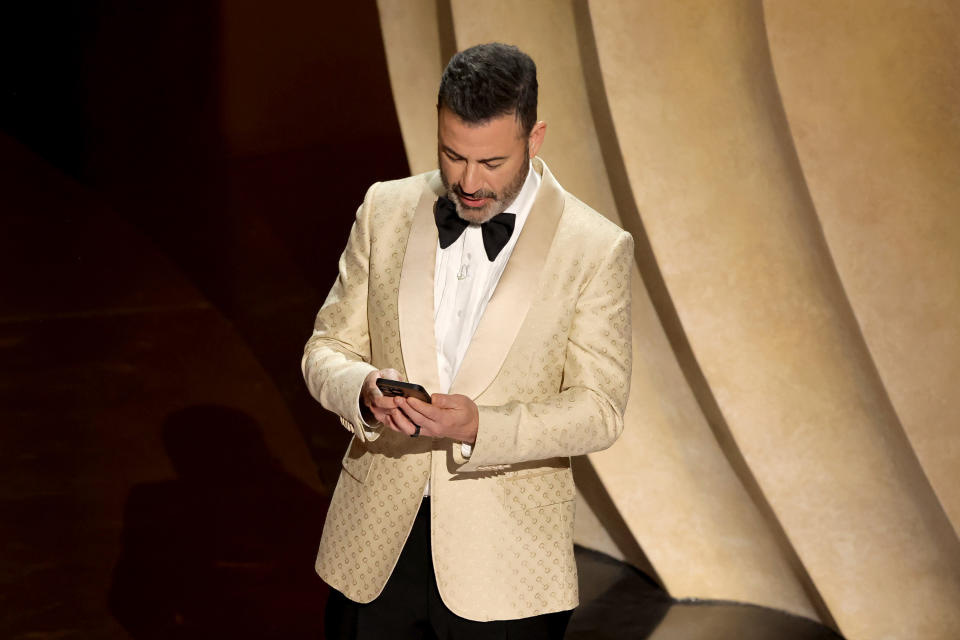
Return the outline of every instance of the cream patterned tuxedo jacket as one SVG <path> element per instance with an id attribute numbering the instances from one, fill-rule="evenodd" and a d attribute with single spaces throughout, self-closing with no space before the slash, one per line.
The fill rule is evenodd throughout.
<path id="1" fill-rule="evenodd" d="M 579 602 L 572 540 L 575 490 L 568 457 L 608 448 L 622 431 L 631 367 L 630 286 L 633 238 L 561 188 L 541 159 L 532 163 L 543 179 L 535 202 L 499 283 L 488 304 L 450 391 L 470 396 L 479 406 L 479 433 L 470 459 L 462 457 L 460 444 L 447 439 L 411 438 L 382 427 L 371 434 L 363 428 L 357 400 L 363 380 L 371 370 L 392 367 L 431 392 L 439 390 L 434 332 L 433 278 L 437 238 L 432 205 L 444 191 L 437 171 L 370 187 L 339 263 L 339 275 L 319 313 L 301 364 L 310 392 L 353 433 L 323 532 L 315 569 L 326 582 L 357 602 L 370 602 L 381 592 L 398 558 L 419 507 L 426 482 L 431 481 L 431 539 L 436 579 L 443 601 L 456 615 L 475 620 L 513 619 L 573 608 Z"/>

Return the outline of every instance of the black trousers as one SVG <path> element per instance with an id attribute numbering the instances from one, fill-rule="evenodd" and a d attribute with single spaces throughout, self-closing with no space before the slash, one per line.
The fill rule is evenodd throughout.
<path id="1" fill-rule="evenodd" d="M 425 498 L 416 518 L 413 528 L 396 566 L 382 593 L 369 604 L 358 604 L 332 588 L 325 614 L 326 640 L 403 640 L 505 640 L 509 638 L 528 640 L 562 640 L 572 611 L 566 611 L 514 620 L 479 622 L 463 618 L 450 611 L 442 602 L 435 581 L 430 544 L 430 515 L 429 498 Z"/>

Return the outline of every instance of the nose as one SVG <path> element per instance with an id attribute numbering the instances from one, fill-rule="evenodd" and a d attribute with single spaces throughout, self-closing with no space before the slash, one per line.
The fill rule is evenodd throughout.
<path id="1" fill-rule="evenodd" d="M 460 179 L 460 189 L 466 194 L 471 194 L 481 189 L 481 182 L 479 167 L 475 164 L 468 162 Z"/>

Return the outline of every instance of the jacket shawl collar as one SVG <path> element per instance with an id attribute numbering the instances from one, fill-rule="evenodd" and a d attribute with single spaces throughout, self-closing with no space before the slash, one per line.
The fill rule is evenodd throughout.
<path id="1" fill-rule="evenodd" d="M 536 199 L 511 256 L 482 316 L 450 391 L 476 399 L 495 379 L 525 319 L 536 291 L 536 287 L 563 210 L 564 192 L 541 159 L 533 158 L 533 169 L 543 176 Z M 423 385 L 430 393 L 440 391 L 434 331 L 434 276 L 437 241 L 437 232 L 433 216 L 433 204 L 444 191 L 438 172 L 430 173 L 415 210 L 404 258 L 399 287 L 398 311 L 402 354 L 408 380 Z"/>

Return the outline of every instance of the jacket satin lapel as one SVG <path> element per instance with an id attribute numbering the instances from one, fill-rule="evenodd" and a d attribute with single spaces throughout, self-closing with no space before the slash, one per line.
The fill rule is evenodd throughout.
<path id="1" fill-rule="evenodd" d="M 428 178 L 427 184 L 416 206 L 405 251 L 398 292 L 398 310 L 401 347 L 405 371 L 408 381 L 423 385 L 430 394 L 439 390 L 439 384 L 434 327 L 434 278 L 437 242 L 437 231 L 433 215 L 433 207 L 437 197 L 444 192 L 438 172 Z"/>
<path id="2" fill-rule="evenodd" d="M 544 163 L 535 157 L 534 170 L 542 168 L 542 179 L 536 199 L 511 256 L 479 323 L 460 368 L 453 382 L 450 393 L 458 393 L 476 399 L 495 379 L 525 319 L 536 291 L 536 287 L 563 210 L 563 191 Z M 436 242 L 436 232 L 432 235 Z"/>

